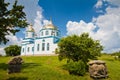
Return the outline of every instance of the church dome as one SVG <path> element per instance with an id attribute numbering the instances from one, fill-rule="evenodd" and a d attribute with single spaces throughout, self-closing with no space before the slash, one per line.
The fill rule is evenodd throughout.
<path id="1" fill-rule="evenodd" d="M 31 24 L 28 26 L 28 30 L 27 31 L 31 32 L 35 32 Z"/>
<path id="2" fill-rule="evenodd" d="M 57 27 L 52 24 L 52 21 L 50 21 L 50 23 L 44 26 L 44 28 L 55 29 L 57 29 Z"/>

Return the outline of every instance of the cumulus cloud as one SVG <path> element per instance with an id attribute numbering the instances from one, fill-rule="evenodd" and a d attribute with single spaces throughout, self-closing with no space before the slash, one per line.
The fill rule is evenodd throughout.
<path id="1" fill-rule="evenodd" d="M 93 32 L 96 27 L 93 23 L 89 22 L 91 23 L 87 23 L 82 20 L 79 22 L 77 22 L 73 21 L 75 22 L 69 21 L 68 21 L 66 26 L 67 28 L 67 35 L 70 35 L 75 34 L 79 35 L 84 32 L 89 32 L 87 33 L 93 34 Z"/>
<path id="2" fill-rule="evenodd" d="M 5 53 L 4 48 L 10 45 L 19 45 L 20 47 L 20 44 L 22 40 L 23 39 L 16 37 L 18 36 L 11 35 L 7 35 L 6 38 L 10 40 L 9 41 L 5 46 L 5 44 L 1 44 L 0 47 L 0 53 L 1 55 L 5 55 Z"/>
<path id="3" fill-rule="evenodd" d="M 101 8 L 103 4 L 103 1 L 102 0 L 98 0 L 96 4 L 95 5 L 96 8 Z"/>
<path id="4" fill-rule="evenodd" d="M 108 52 L 109 53 L 120 50 L 120 42 L 119 44 L 120 38 L 120 13 L 119 15 L 120 11 L 120 7 L 119 6 L 117 7 L 112 7 L 110 6 L 105 9 L 106 13 L 102 15 L 97 16 L 99 17 L 93 18 L 93 20 L 91 22 L 87 23 L 86 22 L 81 20 L 80 22 L 70 21 L 68 21 L 66 25 L 67 27 L 67 34 L 69 35 L 74 34 L 78 34 L 78 35 L 84 32 L 88 32 L 90 35 L 92 37 L 97 40 L 100 40 L 101 43 L 104 47 L 104 52 Z M 106 1 L 110 1 L 107 3 L 110 3 L 114 5 L 117 5 L 120 1 L 120 0 L 103 0 Z"/>
<path id="5" fill-rule="evenodd" d="M 105 50 L 108 52 L 111 52 L 118 49 L 120 50 L 120 42 L 119 44 L 120 38 L 120 30 L 119 32 L 120 28 L 120 23 L 119 25 L 120 17 L 120 13 L 119 15 L 120 11 L 120 8 L 114 8 L 108 7 L 106 10 L 107 13 L 104 15 L 102 15 L 96 18 L 96 20 L 92 21 L 96 24 L 95 25 L 99 26 L 99 30 L 97 31 L 95 35 L 100 35 L 98 38 L 99 39 L 101 40 L 103 45 L 105 46 Z M 101 35 L 99 34 L 103 34 Z"/>
<path id="6" fill-rule="evenodd" d="M 111 4 L 114 5 L 120 6 L 120 0 L 104 0 L 102 1 L 106 1 Z"/>

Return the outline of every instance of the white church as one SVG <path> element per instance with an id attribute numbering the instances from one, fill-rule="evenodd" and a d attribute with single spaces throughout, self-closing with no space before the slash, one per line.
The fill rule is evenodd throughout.
<path id="1" fill-rule="evenodd" d="M 32 26 L 33 25 L 29 25 L 27 30 L 26 31 L 25 37 L 22 41 L 21 46 L 21 55 L 42 55 L 40 54 L 45 55 L 50 55 L 55 54 L 55 49 L 57 48 L 57 44 L 60 39 L 60 33 L 59 29 L 55 26 L 53 25 L 52 20 L 50 23 L 42 27 L 43 28 L 39 30 L 39 32 L 38 36 L 35 35 L 35 31 Z"/>

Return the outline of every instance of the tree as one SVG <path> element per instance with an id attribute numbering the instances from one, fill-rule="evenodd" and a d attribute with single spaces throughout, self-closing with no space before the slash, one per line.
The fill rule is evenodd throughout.
<path id="1" fill-rule="evenodd" d="M 60 55 L 58 56 L 60 60 L 64 59 L 64 58 L 68 59 L 66 60 L 69 61 L 71 60 L 75 62 L 75 61 L 79 61 L 80 60 L 84 62 L 86 65 L 89 60 L 90 59 L 94 59 L 98 56 L 99 56 L 101 52 L 103 49 L 103 47 L 101 46 L 99 41 L 98 40 L 94 40 L 91 38 L 90 38 L 88 33 L 84 33 L 79 36 L 75 35 L 69 36 L 62 38 L 58 44 L 58 49 L 56 51 L 57 55 L 58 54 Z"/>
<path id="2" fill-rule="evenodd" d="M 5 1 L 4 0 L 0 0 L 0 44 L 3 43 L 5 44 L 9 41 L 6 37 L 6 35 L 10 35 L 11 34 L 15 35 L 15 33 L 20 31 L 20 28 L 23 28 L 27 26 L 28 24 L 26 21 L 26 16 L 24 12 L 23 11 L 24 7 L 21 5 L 17 5 L 17 2 L 19 1 L 15 0 L 15 1 L 12 7 L 12 9 L 8 9 L 8 5 L 9 7 L 10 3 L 5 3 Z"/>
<path id="3" fill-rule="evenodd" d="M 20 55 L 21 47 L 17 45 L 11 45 L 5 48 L 4 49 L 6 53 L 7 56 L 15 56 Z"/>

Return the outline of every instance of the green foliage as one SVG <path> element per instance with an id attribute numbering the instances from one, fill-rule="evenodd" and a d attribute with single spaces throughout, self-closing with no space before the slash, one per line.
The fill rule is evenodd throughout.
<path id="1" fill-rule="evenodd" d="M 11 45 L 9 46 L 4 49 L 6 53 L 7 56 L 15 56 L 20 55 L 21 47 L 17 45 Z"/>
<path id="2" fill-rule="evenodd" d="M 85 63 L 86 63 L 90 60 L 88 59 L 94 59 L 98 56 L 100 56 L 100 54 L 103 49 L 103 47 L 101 46 L 99 41 L 98 40 L 94 40 L 91 38 L 90 38 L 88 33 L 84 33 L 79 36 L 75 35 L 69 36 L 62 38 L 58 44 L 58 49 L 56 51 L 57 54 L 59 54 L 59 59 L 61 60 L 65 58 L 66 58 L 69 63 L 70 60 L 77 61 L 81 60 Z"/>
<path id="3" fill-rule="evenodd" d="M 24 12 L 23 11 L 24 7 L 21 5 L 17 5 L 17 0 L 15 0 L 14 4 L 12 5 L 12 9 L 8 9 L 8 5 L 9 7 L 10 3 L 5 3 L 5 0 L 0 0 L 0 45 L 2 43 L 6 44 L 9 40 L 4 36 L 12 34 L 15 35 L 15 33 L 20 31 L 20 28 L 23 28 L 27 26 L 28 24 L 26 21 L 26 16 Z"/>
<path id="4" fill-rule="evenodd" d="M 66 68 L 69 72 L 71 74 L 83 76 L 85 74 L 86 70 L 86 64 L 82 61 L 74 61 L 76 62 L 71 61 L 70 62 L 66 64 Z"/>
<path id="5" fill-rule="evenodd" d="M 110 55 L 115 56 L 113 57 L 117 60 L 120 60 L 120 51 L 116 52 L 114 52 Z"/>

